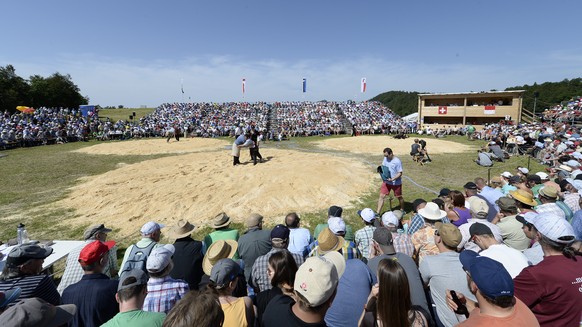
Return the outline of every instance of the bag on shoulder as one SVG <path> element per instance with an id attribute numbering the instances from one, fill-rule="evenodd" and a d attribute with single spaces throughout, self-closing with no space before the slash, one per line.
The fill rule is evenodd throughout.
<path id="1" fill-rule="evenodd" d="M 149 276 L 146 266 L 147 259 L 149 255 L 157 243 L 152 241 L 147 247 L 141 248 L 134 244 L 128 257 L 126 262 L 125 262 L 119 275 L 122 280 L 123 274 L 130 271 L 134 269 L 139 269 L 145 272 Z"/>

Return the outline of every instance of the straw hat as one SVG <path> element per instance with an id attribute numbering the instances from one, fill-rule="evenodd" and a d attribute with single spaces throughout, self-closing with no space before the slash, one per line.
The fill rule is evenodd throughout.
<path id="1" fill-rule="evenodd" d="M 325 228 L 319 235 L 317 240 L 318 244 L 318 252 L 322 255 L 326 253 L 339 250 L 344 245 L 345 241 L 343 237 L 335 235 L 329 228 Z"/>
<path id="2" fill-rule="evenodd" d="M 509 193 L 515 200 L 530 206 L 535 206 L 538 204 L 533 198 L 533 194 L 521 189 L 519 189 L 514 191 L 510 191 Z"/>
<path id="3" fill-rule="evenodd" d="M 446 212 L 440 209 L 436 203 L 430 202 L 429 201 L 424 208 L 419 210 L 418 212 L 423 218 L 434 221 L 439 220 L 445 217 L 446 216 Z"/>
<path id="4" fill-rule="evenodd" d="M 214 218 L 212 221 L 212 227 L 216 229 L 228 226 L 230 223 L 230 217 L 228 216 L 223 212 L 214 217 Z"/>
<path id="5" fill-rule="evenodd" d="M 238 243 L 233 240 L 219 240 L 211 244 L 206 253 L 203 259 L 202 265 L 204 273 L 210 276 L 213 267 L 220 259 L 229 258 L 233 258 L 236 252 L 238 247 Z"/>
<path id="6" fill-rule="evenodd" d="M 196 227 L 187 221 L 185 220 L 180 219 L 175 226 L 171 229 L 169 235 L 173 238 L 177 239 L 189 236 L 194 230 Z"/>

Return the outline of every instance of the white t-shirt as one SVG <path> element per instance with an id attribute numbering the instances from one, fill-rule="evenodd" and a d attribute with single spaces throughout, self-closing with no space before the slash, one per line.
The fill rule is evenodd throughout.
<path id="1" fill-rule="evenodd" d="M 491 245 L 488 249 L 484 250 L 479 253 L 482 256 L 488 257 L 499 262 L 504 266 L 513 279 L 525 268 L 529 265 L 528 260 L 523 253 L 515 249 L 511 248 L 504 244 L 494 244 L 496 245 Z"/>

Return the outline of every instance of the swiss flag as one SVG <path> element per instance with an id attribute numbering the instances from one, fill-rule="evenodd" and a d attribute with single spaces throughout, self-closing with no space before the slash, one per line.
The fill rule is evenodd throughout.
<path id="1" fill-rule="evenodd" d="M 439 106 L 438 113 L 441 114 L 447 114 L 447 106 Z"/>

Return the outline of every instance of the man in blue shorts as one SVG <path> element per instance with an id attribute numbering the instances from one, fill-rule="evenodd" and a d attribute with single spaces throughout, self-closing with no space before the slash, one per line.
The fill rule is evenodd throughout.
<path id="1" fill-rule="evenodd" d="M 382 165 L 383 166 L 387 167 L 390 173 L 390 177 L 383 182 L 380 190 L 380 194 L 378 202 L 377 213 L 381 213 L 385 198 L 392 190 L 394 194 L 398 199 L 401 210 L 404 210 L 404 201 L 402 195 L 402 179 L 401 179 L 403 171 L 401 160 L 399 158 L 395 157 L 391 148 L 387 148 L 383 149 L 384 157 Z"/>

